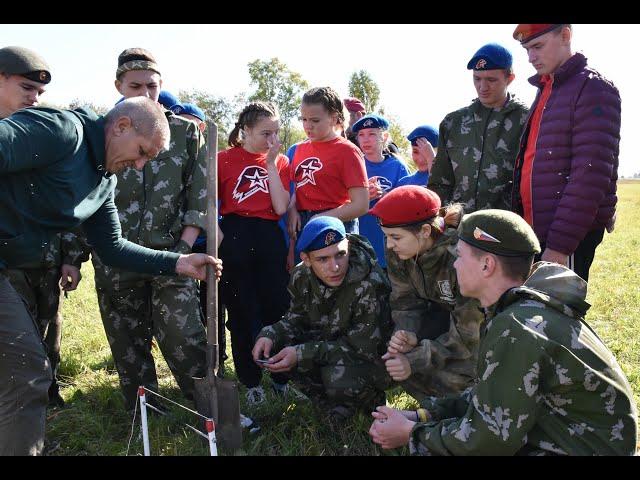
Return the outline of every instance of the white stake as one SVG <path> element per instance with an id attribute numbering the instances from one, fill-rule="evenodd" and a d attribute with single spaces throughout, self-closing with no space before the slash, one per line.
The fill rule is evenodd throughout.
<path id="1" fill-rule="evenodd" d="M 211 456 L 218 456 L 217 449 L 215 431 L 215 425 L 213 419 L 207 419 L 205 422 L 206 427 L 208 436 Z"/>
<path id="2" fill-rule="evenodd" d="M 143 440 L 144 456 L 150 456 L 150 451 L 148 431 L 147 416 L 146 401 L 145 390 L 143 386 L 139 386 L 138 395 L 139 395 L 141 414 L 141 423 L 143 436 Z"/>

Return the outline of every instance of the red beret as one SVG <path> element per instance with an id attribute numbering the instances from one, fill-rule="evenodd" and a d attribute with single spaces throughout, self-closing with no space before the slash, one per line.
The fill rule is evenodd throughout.
<path id="1" fill-rule="evenodd" d="M 344 99 L 344 103 L 348 111 L 353 112 L 366 112 L 366 110 L 364 104 L 358 99 L 354 97 L 352 97 Z"/>
<path id="2" fill-rule="evenodd" d="M 372 215 L 378 217 L 382 226 L 387 227 L 394 227 L 410 225 L 421 222 L 436 216 L 441 206 L 441 202 L 438 194 L 424 187 L 415 185 L 408 185 L 395 188 L 381 198 L 369 212 Z"/>
<path id="3" fill-rule="evenodd" d="M 553 30 L 563 24 L 519 24 L 516 28 L 513 33 L 514 38 L 522 43 L 526 43 L 533 39 L 538 37 Z"/>

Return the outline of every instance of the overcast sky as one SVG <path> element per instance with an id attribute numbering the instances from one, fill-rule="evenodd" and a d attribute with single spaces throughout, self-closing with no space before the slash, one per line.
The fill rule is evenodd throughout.
<path id="1" fill-rule="evenodd" d="M 516 78 L 510 89 L 529 105 L 534 100 L 535 90 L 526 80 L 536 72 L 528 63 L 524 49 L 511 37 L 516 24 L 412 25 L 142 25 L 133 24 L 118 25 L 0 25 L 0 46 L 19 45 L 34 49 L 48 61 L 52 70 L 52 80 L 42 100 L 65 105 L 76 97 L 106 106 L 113 104 L 120 96 L 113 85 L 119 52 L 130 47 L 145 47 L 155 55 L 163 75 L 164 88 L 176 94 L 179 90 L 200 89 L 216 95 L 231 98 L 237 93 L 250 91 L 247 63 L 254 60 L 277 57 L 314 86 L 330 85 L 345 97 L 348 93 L 348 80 L 353 71 L 366 69 L 381 89 L 381 102 L 387 114 L 395 116 L 406 132 L 421 124 L 431 124 L 437 127 L 444 115 L 469 103 L 476 95 L 466 64 L 480 46 L 490 42 L 501 43 L 513 52 Z M 637 25 L 578 25 L 574 26 L 574 49 L 586 54 L 590 65 L 597 69 L 619 88 L 622 99 L 621 149 L 619 175 L 629 175 L 640 171 L 633 137 L 640 135 L 640 93 L 638 85 L 640 69 L 631 52 L 636 42 Z"/>

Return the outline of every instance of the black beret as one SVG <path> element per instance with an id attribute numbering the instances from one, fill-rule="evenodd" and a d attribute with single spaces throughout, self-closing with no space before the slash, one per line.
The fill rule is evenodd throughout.
<path id="1" fill-rule="evenodd" d="M 0 72 L 9 75 L 13 74 L 22 76 L 30 80 L 44 84 L 48 84 L 51 80 L 51 76 L 48 65 L 43 58 L 31 50 L 23 47 L 13 46 L 9 46 L 0 49 Z"/>

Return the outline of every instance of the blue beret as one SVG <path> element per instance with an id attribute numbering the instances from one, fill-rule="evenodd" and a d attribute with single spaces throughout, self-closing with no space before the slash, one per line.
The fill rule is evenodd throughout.
<path id="1" fill-rule="evenodd" d="M 203 110 L 194 104 L 190 103 L 185 103 L 183 104 L 179 103 L 171 107 L 172 112 L 176 114 L 176 115 L 185 114 L 193 115 L 202 121 L 206 121 L 206 116 Z"/>
<path id="2" fill-rule="evenodd" d="M 385 130 L 389 127 L 389 122 L 384 118 L 378 115 L 374 114 L 369 114 L 364 116 L 354 123 L 352 127 L 352 132 L 355 133 L 362 129 L 369 128 L 377 128 Z"/>
<path id="3" fill-rule="evenodd" d="M 161 91 L 159 95 L 158 102 L 163 105 L 167 109 L 171 110 L 173 106 L 180 103 L 179 99 L 169 92 L 167 91 Z M 126 97 L 122 97 L 121 99 L 116 102 L 116 105 L 123 101 Z"/>
<path id="4" fill-rule="evenodd" d="M 468 63 L 467 68 L 479 71 L 484 70 L 506 69 L 512 67 L 512 53 L 504 47 L 495 43 L 491 43 L 481 47 L 475 54 Z"/>
<path id="5" fill-rule="evenodd" d="M 167 109 L 171 109 L 171 107 L 179 103 L 180 103 L 179 99 L 169 92 L 168 91 L 162 90 L 159 95 L 158 102 L 163 105 Z"/>
<path id="6" fill-rule="evenodd" d="M 427 139 L 432 146 L 432 147 L 437 148 L 438 144 L 438 130 L 433 127 L 429 125 L 423 125 L 414 129 L 406 138 L 413 144 L 415 140 L 422 137 Z"/>
<path id="7" fill-rule="evenodd" d="M 320 216 L 311 220 L 306 224 L 301 233 L 296 246 L 297 252 L 309 252 L 321 249 L 342 241 L 346 237 L 346 233 L 344 225 L 342 221 L 336 217 L 324 216 Z"/>

